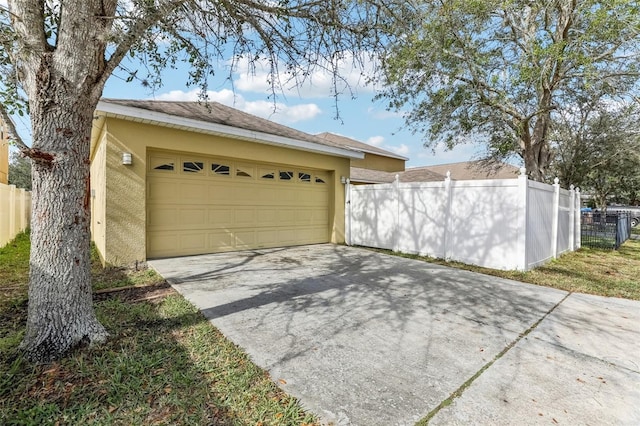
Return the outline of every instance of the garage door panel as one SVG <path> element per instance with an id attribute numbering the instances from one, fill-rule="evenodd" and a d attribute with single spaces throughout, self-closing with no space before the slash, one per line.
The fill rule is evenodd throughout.
<path id="1" fill-rule="evenodd" d="M 272 247 L 278 245 L 278 233 L 276 229 L 265 229 L 257 231 L 256 240 L 258 247 Z"/>
<path id="2" fill-rule="evenodd" d="M 235 216 L 234 225 L 240 226 L 244 227 L 251 226 L 251 227 L 256 226 L 256 209 L 252 208 L 248 209 L 244 208 L 245 209 L 235 209 Z"/>
<path id="3" fill-rule="evenodd" d="M 273 186 L 267 185 L 263 185 L 260 192 L 257 195 L 257 199 L 259 204 L 270 203 L 278 203 L 279 197 L 280 192 L 283 192 L 283 190 Z"/>
<path id="4" fill-rule="evenodd" d="M 234 188 L 229 187 L 229 183 L 224 183 L 220 181 L 209 183 L 208 188 L 207 196 L 203 198 L 209 203 L 217 203 L 226 204 L 231 203 L 234 199 Z"/>
<path id="5" fill-rule="evenodd" d="M 207 227 L 207 210 L 204 206 L 203 208 L 181 208 L 180 210 L 179 221 L 177 225 L 182 228 L 196 228 L 201 229 Z"/>
<path id="6" fill-rule="evenodd" d="M 205 182 L 195 181 L 186 181 L 181 183 L 179 189 L 179 194 L 177 194 L 177 198 L 180 202 L 185 203 L 197 203 L 195 204 L 207 203 L 208 186 Z"/>
<path id="7" fill-rule="evenodd" d="M 257 247 L 256 235 L 256 231 L 252 230 L 247 231 L 237 231 L 235 234 L 235 247 L 238 249 L 248 249 Z"/>
<path id="8" fill-rule="evenodd" d="M 208 227 L 228 227 L 233 226 L 234 211 L 230 208 L 209 207 L 208 212 Z"/>
<path id="9" fill-rule="evenodd" d="M 149 256 L 163 256 L 170 255 L 175 252 L 176 248 L 178 245 L 178 237 L 177 233 L 170 233 L 166 232 L 158 233 L 150 232 L 148 235 L 148 242 L 150 250 Z"/>
<path id="10" fill-rule="evenodd" d="M 328 238 L 327 233 L 327 229 L 324 227 L 313 227 L 315 228 L 300 229 L 297 238 L 303 241 L 308 241 L 310 242 Z"/>
<path id="11" fill-rule="evenodd" d="M 233 201 L 239 204 L 255 204 L 256 200 L 256 195 L 258 192 L 257 188 L 253 185 L 240 184 L 234 185 L 233 192 Z"/>
<path id="12" fill-rule="evenodd" d="M 278 212 L 278 224 L 281 226 L 295 226 L 296 210 L 292 208 L 288 209 L 280 209 Z"/>
<path id="13" fill-rule="evenodd" d="M 328 209 L 324 208 L 317 208 L 315 209 L 300 210 L 296 211 L 296 225 L 328 225 Z"/>
<path id="14" fill-rule="evenodd" d="M 202 252 L 206 251 L 207 247 L 206 242 L 207 240 L 206 235 L 199 232 L 196 233 L 192 232 L 186 233 L 180 233 L 179 245 L 180 243 L 179 249 L 187 253 Z"/>
<path id="15" fill-rule="evenodd" d="M 179 192 L 179 182 L 173 182 L 167 179 L 159 179 L 157 180 L 149 181 L 147 191 L 147 199 L 151 202 L 171 202 L 176 200 L 176 196 Z"/>
<path id="16" fill-rule="evenodd" d="M 278 224 L 279 212 L 278 208 L 270 208 L 258 207 L 257 218 L 257 226 L 274 226 Z"/>
<path id="17" fill-rule="evenodd" d="M 324 242 L 329 241 L 329 217 L 330 195 L 327 174 L 316 174 L 307 170 L 300 171 L 295 168 L 273 166 L 199 157 L 191 160 L 188 154 L 176 154 L 178 168 L 170 171 L 150 169 L 147 178 L 147 229 L 148 257 L 155 257 L 184 255 Z M 199 171 L 195 172 L 184 170 L 183 164 L 195 163 L 197 159 Z M 171 155 L 159 155 L 163 162 L 169 161 Z M 317 183 L 317 176 L 322 176 L 322 183 Z"/>
<path id="18" fill-rule="evenodd" d="M 281 243 L 285 245 L 290 244 L 294 244 L 297 240 L 297 236 L 298 230 L 294 229 L 280 229 L 278 232 L 278 239 Z"/>
<path id="19" fill-rule="evenodd" d="M 314 216 L 314 212 L 311 210 L 299 210 L 297 211 L 296 212 L 296 224 L 299 225 L 310 224 L 312 221 Z"/>
<path id="20" fill-rule="evenodd" d="M 219 232 L 208 232 L 208 249 L 218 249 L 223 251 L 230 250 L 234 249 L 234 237 L 232 233 L 228 231 L 223 231 Z"/>
<path id="21" fill-rule="evenodd" d="M 178 214 L 178 207 L 157 207 L 150 210 L 147 216 L 147 225 L 150 229 L 159 228 L 165 228 L 174 227 L 177 222 Z"/>

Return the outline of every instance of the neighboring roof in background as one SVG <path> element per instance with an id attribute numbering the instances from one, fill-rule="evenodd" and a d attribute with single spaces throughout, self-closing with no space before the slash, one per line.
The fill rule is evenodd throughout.
<path id="1" fill-rule="evenodd" d="M 350 180 L 354 182 L 370 184 L 383 183 L 389 183 L 395 181 L 395 176 L 399 172 L 389 172 L 367 169 L 363 168 L 351 167 L 350 170 Z"/>
<path id="2" fill-rule="evenodd" d="M 404 171 L 394 172 L 385 172 L 352 167 L 350 180 L 359 183 L 389 183 L 394 181 L 397 174 L 401 182 L 422 182 L 441 181 L 445 179 L 447 171 L 451 171 L 451 180 L 511 179 L 512 178 L 517 178 L 520 172 L 519 168 L 505 163 L 489 163 L 482 161 L 471 161 L 465 162 L 438 165 L 415 167 L 409 168 Z"/>
<path id="3" fill-rule="evenodd" d="M 316 136 L 327 141 L 346 147 L 352 148 L 365 153 L 369 153 L 401 160 L 408 161 L 408 158 L 383 149 L 349 138 L 329 132 L 325 132 L 315 135 Z"/>
<path id="4" fill-rule="evenodd" d="M 361 168 L 351 167 L 350 174 L 350 180 L 359 183 L 390 183 L 394 181 L 397 174 L 401 182 L 418 182 L 441 181 L 445 180 L 445 176 L 431 171 L 427 169 L 420 168 L 408 169 L 404 171 L 392 172 L 386 172 Z"/>
<path id="5" fill-rule="evenodd" d="M 114 99 L 102 99 L 99 103 L 97 109 L 112 116 L 142 122 L 152 122 L 159 125 L 221 135 L 270 144 L 287 146 L 292 148 L 325 153 L 352 158 L 363 158 L 363 154 L 359 150 L 288 127 L 241 111 L 215 102 L 202 103 L 196 102 Z"/>
<path id="6" fill-rule="evenodd" d="M 400 173 L 400 182 L 420 182 L 443 181 L 446 176 L 444 173 L 439 173 L 433 170 L 429 167 L 412 167 L 414 168 L 409 168 L 404 171 Z"/>
<path id="7" fill-rule="evenodd" d="M 518 167 L 506 163 L 498 162 L 489 162 L 481 160 L 472 161 L 426 166 L 413 168 L 414 170 L 423 168 L 439 174 L 445 175 L 449 170 L 451 174 L 451 179 L 456 180 L 502 179 L 517 178 L 520 172 Z"/>

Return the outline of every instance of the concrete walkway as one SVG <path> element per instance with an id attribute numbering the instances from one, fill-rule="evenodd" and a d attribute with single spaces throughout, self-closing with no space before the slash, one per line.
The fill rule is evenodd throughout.
<path id="1" fill-rule="evenodd" d="M 174 287 L 201 310 L 210 321 L 233 341 L 246 350 L 255 363 L 269 371 L 273 380 L 326 423 L 340 425 L 410 425 L 430 415 L 430 424 L 597 424 L 640 425 L 640 302 L 576 294 L 497 278 L 355 248 L 325 244 L 290 248 L 261 250 L 149 261 L 150 265 L 171 282 Z M 450 404 L 444 403 L 455 393 L 460 394 Z"/>

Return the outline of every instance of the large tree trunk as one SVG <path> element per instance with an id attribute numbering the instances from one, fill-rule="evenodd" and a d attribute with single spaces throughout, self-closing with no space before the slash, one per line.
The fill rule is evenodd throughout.
<path id="1" fill-rule="evenodd" d="M 549 165 L 550 156 L 548 144 L 548 141 L 544 140 L 536 140 L 534 138 L 524 151 L 523 157 L 528 176 L 532 179 L 543 183 L 546 179 L 546 171 Z"/>
<path id="2" fill-rule="evenodd" d="M 523 156 L 528 176 L 532 179 L 537 181 L 544 182 L 546 178 L 546 172 L 551 160 L 548 136 L 549 130 L 551 123 L 550 109 L 551 103 L 551 92 L 548 90 L 544 90 L 539 103 L 539 107 L 542 112 L 538 114 L 530 135 L 528 128 L 524 130 L 526 138 L 524 142 L 524 149 Z"/>
<path id="3" fill-rule="evenodd" d="M 33 139 L 32 148 L 23 147 L 23 151 L 32 159 L 33 175 L 30 275 L 27 329 L 21 346 L 28 358 L 36 362 L 47 362 L 59 358 L 79 344 L 105 341 L 107 333 L 96 317 L 93 309 L 90 272 L 90 216 L 89 161 L 90 139 L 94 111 L 108 76 L 127 49 L 120 49 L 120 55 L 107 67 L 105 52 L 117 4 L 117 0 L 67 0 L 59 5 L 58 27 L 54 37 L 47 33 L 43 20 L 47 12 L 44 2 L 33 0 L 9 0 L 12 24 L 16 35 L 17 50 L 12 53 L 18 77 L 28 97 Z"/>
<path id="4" fill-rule="evenodd" d="M 108 334 L 96 318 L 93 308 L 90 271 L 90 234 L 89 141 L 93 114 L 97 101 L 87 96 L 67 96 L 59 96 L 55 104 L 47 99 L 30 101 L 34 141 L 31 156 L 33 160 L 33 176 L 30 275 L 27 330 L 22 345 L 29 359 L 36 362 L 47 362 L 58 358 L 82 343 L 102 342 Z M 67 93 L 61 78 L 56 85 L 50 81 L 49 90 L 54 90 L 59 94 Z"/>

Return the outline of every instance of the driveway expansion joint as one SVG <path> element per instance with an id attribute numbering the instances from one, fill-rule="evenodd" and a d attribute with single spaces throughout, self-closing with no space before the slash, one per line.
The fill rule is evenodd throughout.
<path id="1" fill-rule="evenodd" d="M 542 321 L 560 306 L 574 292 L 568 292 L 560 301 L 553 306 L 533 324 L 510 343 L 491 360 L 487 363 L 457 389 L 446 399 L 444 400 L 415 425 L 420 426 L 427 425 L 432 418 L 442 409 L 450 405 L 453 401 L 461 396 L 468 387 L 497 361 L 501 358 L 518 343 L 538 327 Z"/>

